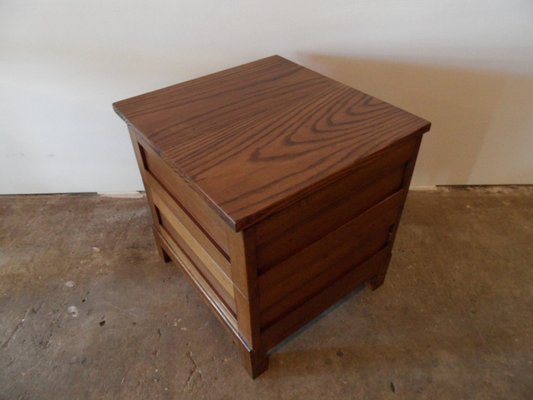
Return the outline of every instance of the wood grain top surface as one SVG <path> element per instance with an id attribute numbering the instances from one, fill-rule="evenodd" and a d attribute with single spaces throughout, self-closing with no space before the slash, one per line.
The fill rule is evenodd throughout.
<path id="1" fill-rule="evenodd" d="M 116 112 L 143 137 L 158 154 L 205 199 L 235 230 L 240 230 L 344 174 L 360 162 L 411 135 L 427 132 L 430 126 L 429 122 L 380 100 L 340 83 L 278 56 L 274 56 L 117 102 L 113 105 Z"/>

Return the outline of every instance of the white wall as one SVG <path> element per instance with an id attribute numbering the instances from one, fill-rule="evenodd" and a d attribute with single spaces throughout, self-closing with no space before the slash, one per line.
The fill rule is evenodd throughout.
<path id="1" fill-rule="evenodd" d="M 104 1 L 0 0 L 0 193 L 26 193 L 140 190 L 141 185 L 125 126 L 111 109 L 113 101 L 277 53 L 433 121 L 433 128 L 424 141 L 413 183 L 417 185 L 533 183 L 533 2 L 529 0 L 474 1 L 431 0 L 327 0 L 234 0 L 144 1 L 122 0 Z"/>

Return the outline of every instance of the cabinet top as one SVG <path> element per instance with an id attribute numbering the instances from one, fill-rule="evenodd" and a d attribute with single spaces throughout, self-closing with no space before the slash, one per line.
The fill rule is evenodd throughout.
<path id="1" fill-rule="evenodd" d="M 114 109 L 195 190 L 201 194 L 234 229 L 240 230 L 342 175 L 362 161 L 411 135 L 427 132 L 431 126 L 428 121 L 278 56 L 273 56 L 114 103 Z"/>

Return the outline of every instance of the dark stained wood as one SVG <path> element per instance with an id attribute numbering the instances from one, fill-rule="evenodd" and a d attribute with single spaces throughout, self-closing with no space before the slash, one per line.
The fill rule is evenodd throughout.
<path id="1" fill-rule="evenodd" d="M 146 181 L 147 175 L 146 163 L 143 155 L 142 148 L 139 143 L 137 136 L 132 129 L 129 129 L 130 137 L 143 182 L 145 188 L 148 188 L 149 186 Z M 163 249 L 159 235 L 157 235 L 155 231 L 156 227 L 156 224 L 154 224 L 154 236 L 158 253 L 164 262 L 168 262 L 171 260 L 168 254 Z M 150 190 L 147 190 L 146 193 L 151 212 L 152 218 L 154 222 L 158 220 L 158 216 L 152 199 Z"/>
<path id="2" fill-rule="evenodd" d="M 366 283 L 375 288 L 383 283 L 391 256 L 394 240 L 423 133 L 429 130 L 429 122 L 277 56 L 275 56 L 115 103 L 114 109 L 127 122 L 152 213 L 156 245 L 163 260 L 177 263 L 214 313 L 228 330 L 239 347 L 244 367 L 254 378 L 268 367 L 267 352 L 360 284 Z"/>
<path id="3" fill-rule="evenodd" d="M 374 275 L 375 271 L 381 264 L 387 260 L 388 252 L 384 249 L 362 263 L 328 287 L 319 294 L 287 314 L 275 324 L 264 332 L 262 336 L 263 344 L 266 348 L 271 349 L 282 341 L 349 293 L 358 286 L 367 281 Z"/>
<path id="4" fill-rule="evenodd" d="M 242 363 L 244 367 L 250 376 L 254 379 L 268 369 L 269 359 L 264 351 L 257 352 L 244 346 L 245 347 L 241 347 L 241 355 Z"/>
<path id="5" fill-rule="evenodd" d="M 173 173 L 172 169 L 162 160 L 146 145 L 144 146 L 140 145 L 140 149 L 145 165 L 145 169 L 156 179 L 157 183 L 167 191 L 182 208 L 188 212 L 191 219 L 205 235 L 219 250 L 228 259 L 228 251 L 227 234 L 230 230 L 226 223 L 218 216 L 214 210 L 205 204 L 197 193 L 191 189 L 187 183 L 180 177 Z M 144 141 L 141 136 L 138 140 L 142 144 Z"/>
<path id="6" fill-rule="evenodd" d="M 336 229 L 348 220 L 377 202 L 398 190 L 403 176 L 403 168 L 399 168 L 390 174 L 354 195 L 337 202 L 324 210 L 320 210 L 306 221 L 299 225 L 288 227 L 286 232 L 282 233 L 278 238 L 268 242 L 258 248 L 258 261 L 261 271 L 266 270 L 321 238 L 325 234 Z"/>
<path id="7" fill-rule="evenodd" d="M 151 174 L 148 170 L 145 174 L 145 180 L 152 199 L 155 195 L 164 206 L 169 208 L 169 214 L 176 218 L 183 227 L 208 254 L 214 261 L 218 267 L 220 267 L 225 275 L 231 276 L 231 266 L 227 256 L 221 252 L 219 247 L 206 235 L 204 230 L 190 217 L 186 210 L 181 207 L 180 203 L 176 202 L 173 198 L 159 183 Z"/>
<path id="8" fill-rule="evenodd" d="M 237 321 L 241 335 L 248 347 L 241 349 L 241 355 L 243 358 L 243 364 L 251 376 L 254 378 L 263 372 L 268 366 L 268 359 L 266 353 L 266 349 L 263 347 L 260 333 L 258 283 L 255 252 L 256 248 L 255 229 L 252 227 L 241 232 L 237 232 L 229 235 L 229 241 L 232 264 L 232 275 L 235 287 L 235 298 L 237 310 Z"/>
<path id="9" fill-rule="evenodd" d="M 411 158 L 418 144 L 417 138 L 409 138 L 408 140 L 404 140 L 380 153 L 376 153 L 373 157 L 358 166 L 344 177 L 297 202 L 256 225 L 258 247 L 272 240 L 292 226 L 296 226 L 306 222 L 318 211 L 326 211 L 334 203 L 344 201 L 352 196 L 366 191 L 372 185 L 378 184 L 397 169 L 401 169 Z"/>
<path id="10" fill-rule="evenodd" d="M 405 168 L 405 173 L 402 182 L 402 187 L 404 190 L 404 198 L 402 199 L 400 212 L 398 216 L 398 221 L 391 232 L 389 240 L 389 248 L 391 251 L 399 225 L 399 221 L 404 208 L 407 195 L 419 150 L 422 138 L 420 133 L 417 138 L 417 145 L 410 159 Z M 380 265 L 380 267 L 376 275 L 369 283 L 370 287 L 374 290 L 380 287 L 384 282 L 390 260 L 390 254 L 388 260 Z"/>
<path id="11" fill-rule="evenodd" d="M 265 59 L 115 103 L 114 108 L 126 121 L 141 132 L 157 153 L 235 229 L 240 230 L 254 222 L 267 216 L 342 175 L 356 163 L 410 135 L 429 131 L 429 122 L 359 91 L 325 77 L 278 56 Z"/>
<path id="12" fill-rule="evenodd" d="M 357 264 L 385 246 L 388 241 L 390 229 L 397 219 L 401 205 L 402 192 L 398 192 L 379 204 L 302 250 L 276 266 L 260 277 L 259 283 L 260 293 L 260 302 L 263 325 L 271 322 L 270 316 L 275 317 L 313 294 L 309 283 L 314 278 L 318 278 L 316 292 L 320 291 L 322 286 L 326 285 L 347 269 Z M 306 290 L 301 289 L 305 286 Z"/>
<path id="13" fill-rule="evenodd" d="M 271 289 L 266 295 L 265 302 L 265 309 L 261 311 L 261 329 L 267 329 L 276 323 L 278 319 L 305 303 L 309 301 L 315 296 L 320 294 L 324 289 L 350 271 L 358 267 L 359 263 L 386 247 L 388 235 L 390 231 L 390 226 L 372 226 L 364 237 L 360 233 L 354 241 L 353 251 L 341 258 L 335 263 L 325 263 L 322 268 L 312 274 L 296 274 L 288 278 L 288 282 L 294 282 L 289 279 L 294 279 L 297 283 L 292 291 L 286 289 L 293 285 L 284 285 L 282 290 Z"/>
<path id="14" fill-rule="evenodd" d="M 259 222 L 256 229 L 258 246 L 257 253 L 259 270 L 263 271 L 278 263 L 290 255 L 299 251 L 328 232 L 333 230 L 371 206 L 377 203 L 401 188 L 405 165 L 409 160 L 417 144 L 415 140 L 410 140 L 395 148 L 387 151 L 376 161 L 359 168 L 343 178 L 263 221 Z"/>

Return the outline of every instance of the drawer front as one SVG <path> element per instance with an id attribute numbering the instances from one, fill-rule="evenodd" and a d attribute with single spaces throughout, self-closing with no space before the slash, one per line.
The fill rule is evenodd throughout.
<path id="1" fill-rule="evenodd" d="M 192 189 L 156 154 L 147 146 L 143 145 L 139 140 L 139 145 L 144 167 L 170 195 L 182 208 L 186 210 L 190 217 L 195 223 L 229 261 L 228 240 L 227 236 L 229 227 L 212 208 L 210 208 L 200 196 Z"/>
<path id="2" fill-rule="evenodd" d="M 159 205 L 164 204 L 164 207 L 169 209 L 169 213 L 177 218 L 177 223 L 182 224 L 189 234 L 193 236 L 193 239 L 201 245 L 211 258 L 215 260 L 219 267 L 223 269 L 226 275 L 231 276 L 231 268 L 229 259 L 197 223 L 191 218 L 189 213 L 178 203 L 174 199 L 159 183 L 149 172 L 145 172 L 144 177 L 147 189 L 152 197 L 156 197 Z"/>
<path id="3" fill-rule="evenodd" d="M 381 202 L 304 249 L 276 265 L 264 273 L 259 278 L 259 299 L 261 314 L 261 329 L 267 329 L 279 319 L 315 296 L 319 294 L 329 286 L 353 270 L 357 269 L 361 263 L 370 258 L 387 247 L 393 227 L 397 222 L 406 193 L 402 190 L 395 193 Z"/>
<path id="4" fill-rule="evenodd" d="M 181 252 L 192 266 L 199 272 L 210 287 L 231 311 L 235 313 L 234 289 L 231 277 L 229 262 L 203 233 L 189 216 L 155 180 L 148 174 L 144 177 L 149 183 L 148 187 L 159 221 L 159 229 L 163 231 L 167 241 Z"/>
<path id="5" fill-rule="evenodd" d="M 404 178 L 406 165 L 416 151 L 418 144 L 416 140 L 411 140 L 389 150 L 376 160 L 370 162 L 336 182 L 316 192 L 288 208 L 259 223 L 256 229 L 257 235 L 257 263 L 261 272 L 265 271 L 308 246 L 315 241 L 354 218 L 362 212 L 383 200 L 400 189 Z"/>
<path id="6" fill-rule="evenodd" d="M 227 326 L 234 335 L 238 336 L 238 327 L 235 312 L 229 308 L 222 300 L 218 294 L 212 289 L 211 285 L 207 282 L 203 276 L 192 263 L 188 257 L 174 241 L 165 228 L 159 227 L 156 232 L 164 249 L 171 258 L 181 266 L 187 276 L 190 278 L 194 285 L 200 292 L 209 305 L 213 308 L 217 315 Z"/>

